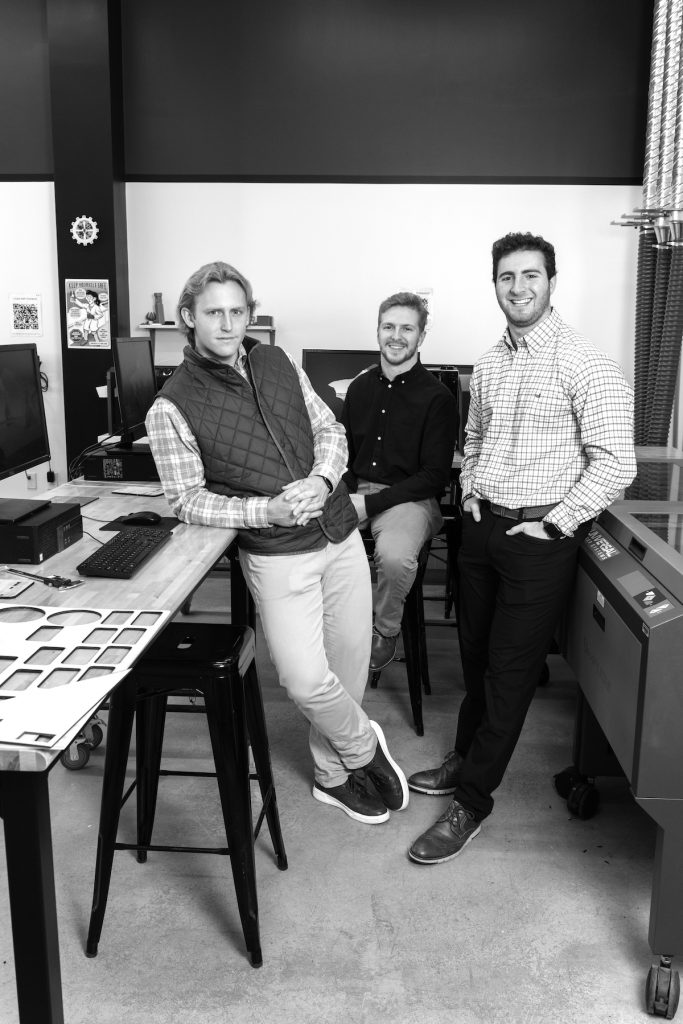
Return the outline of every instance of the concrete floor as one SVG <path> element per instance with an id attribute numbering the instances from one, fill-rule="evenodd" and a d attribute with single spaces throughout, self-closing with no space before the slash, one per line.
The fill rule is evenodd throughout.
<path id="1" fill-rule="evenodd" d="M 258 659 L 289 871 L 277 870 L 266 829 L 256 843 L 263 967 L 253 970 L 246 955 L 226 857 L 156 853 L 140 866 L 131 853 L 117 852 L 99 956 L 88 960 L 83 953 L 90 908 L 104 747 L 94 751 L 87 769 L 71 773 L 58 764 L 50 776 L 65 1024 L 456 1024 L 625 1024 L 647 1020 L 643 991 L 651 958 L 647 937 L 655 826 L 633 801 L 623 780 L 602 780 L 600 813 L 588 822 L 572 818 L 552 785 L 552 774 L 570 764 L 574 682 L 560 657 L 550 657 L 551 683 L 537 692 L 521 741 L 481 834 L 459 858 L 440 866 L 422 867 L 409 861 L 406 849 L 448 802 L 412 793 L 410 806 L 381 826 L 365 827 L 312 800 L 306 723 L 281 693 L 261 641 Z M 396 663 L 383 672 L 379 689 L 367 692 L 365 710 L 382 724 L 392 751 L 407 772 L 437 764 L 450 746 L 462 688 L 455 629 L 428 626 L 432 695 L 425 698 L 425 736 L 419 739 L 412 729 L 404 666 Z M 214 781 L 164 779 L 161 783 L 155 842 L 225 843 Z M 168 720 L 165 756 L 175 766 L 211 769 L 204 716 L 172 715 Z M 3 847 L 0 860 L 0 1023 L 18 1024 Z M 119 838 L 133 842 L 133 806 L 124 810 Z M 214 607 L 216 595 L 223 581 L 210 581 L 204 607 Z"/>

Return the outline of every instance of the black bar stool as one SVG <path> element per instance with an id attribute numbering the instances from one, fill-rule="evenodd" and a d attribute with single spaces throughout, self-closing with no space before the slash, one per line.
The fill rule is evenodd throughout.
<path id="1" fill-rule="evenodd" d="M 255 641 L 252 628 L 225 624 L 173 620 L 110 697 L 109 717 L 92 911 L 85 955 L 97 956 L 108 893 L 115 850 L 135 849 L 139 863 L 146 861 L 148 851 L 221 853 L 229 855 L 245 943 L 254 967 L 262 965 L 253 843 L 265 816 L 280 870 L 287 869 L 287 860 L 280 826 L 261 693 L 254 662 Z M 227 848 L 156 846 L 151 843 L 160 774 L 205 775 L 217 779 L 228 844 Z M 162 772 L 160 768 L 165 718 L 169 695 L 189 692 L 203 694 L 216 772 Z M 137 844 L 117 843 L 120 809 L 135 788 L 137 792 Z M 136 779 L 124 795 L 123 791 L 134 715 L 136 719 Z M 255 829 L 252 820 L 250 777 L 259 782 L 263 805 Z M 256 772 L 249 775 L 248 750 L 250 742 Z"/>
<path id="2" fill-rule="evenodd" d="M 420 737 L 424 735 L 422 708 L 422 692 L 428 695 L 431 693 L 428 664 L 424 609 L 423 584 L 431 544 L 428 540 L 419 551 L 416 577 L 405 600 L 401 625 L 401 633 L 404 651 L 410 700 L 416 734 Z M 369 534 L 363 534 L 366 551 L 371 559 L 375 544 Z M 382 670 L 371 671 L 370 684 L 372 689 L 376 689 Z"/>
<path id="3" fill-rule="evenodd" d="M 235 540 L 229 545 L 224 553 L 209 572 L 205 578 L 214 578 L 228 574 L 230 578 L 231 616 L 231 621 L 247 625 L 254 629 L 256 620 L 255 605 L 248 590 L 240 565 L 237 541 Z M 187 616 L 191 613 L 193 597 L 196 591 L 201 587 L 204 579 L 186 599 L 182 607 L 182 614 Z"/>

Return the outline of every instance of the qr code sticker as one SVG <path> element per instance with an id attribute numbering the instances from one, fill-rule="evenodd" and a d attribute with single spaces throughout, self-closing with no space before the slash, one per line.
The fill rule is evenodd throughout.
<path id="1" fill-rule="evenodd" d="M 38 295 L 14 295 L 10 297 L 11 332 L 16 335 L 40 336 L 42 332 L 41 300 Z"/>
<path id="2" fill-rule="evenodd" d="M 35 304 L 15 304 L 13 308 L 13 329 L 18 332 L 33 332 L 39 329 L 39 318 L 38 309 Z"/>

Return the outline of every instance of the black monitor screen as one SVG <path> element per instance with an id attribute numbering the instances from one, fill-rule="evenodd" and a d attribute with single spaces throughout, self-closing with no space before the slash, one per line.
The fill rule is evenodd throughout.
<path id="1" fill-rule="evenodd" d="M 302 366 L 316 392 L 339 419 L 348 383 L 359 373 L 370 366 L 379 364 L 380 358 L 379 348 L 368 350 L 302 349 Z"/>
<path id="2" fill-rule="evenodd" d="M 145 435 L 144 419 L 157 393 L 157 386 L 151 338 L 127 338 L 117 337 L 112 339 L 116 384 L 121 421 L 121 447 L 130 447 L 133 441 Z"/>
<path id="3" fill-rule="evenodd" d="M 0 344 L 0 480 L 36 466 L 51 459 L 45 415 L 38 357 L 35 343 L 18 343 L 14 344 Z"/>

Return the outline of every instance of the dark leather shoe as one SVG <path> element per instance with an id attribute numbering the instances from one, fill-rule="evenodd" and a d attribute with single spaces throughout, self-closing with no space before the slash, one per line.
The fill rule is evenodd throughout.
<path id="1" fill-rule="evenodd" d="M 351 773 L 344 784 L 334 787 L 323 787 L 315 781 L 312 791 L 313 797 L 321 802 L 338 808 L 342 810 L 353 819 L 366 824 L 377 824 L 388 820 L 390 816 L 386 806 L 378 796 L 369 792 L 362 777 Z"/>
<path id="2" fill-rule="evenodd" d="M 412 774 L 408 779 L 408 785 L 412 790 L 425 794 L 438 796 L 452 794 L 459 779 L 460 771 L 463 760 L 462 756 L 455 750 L 448 753 L 441 766 L 437 768 L 422 771 Z"/>
<path id="3" fill-rule="evenodd" d="M 419 837 L 409 849 L 409 856 L 413 861 L 423 864 L 437 864 L 453 858 L 460 854 L 468 843 L 480 833 L 481 825 L 458 801 L 453 800 L 444 814 L 438 818 L 434 825 Z"/>
<path id="4" fill-rule="evenodd" d="M 398 636 L 386 637 L 373 629 L 372 640 L 370 664 L 370 669 L 376 671 L 383 669 L 394 659 L 395 655 Z"/>
<path id="5" fill-rule="evenodd" d="M 370 779 L 381 800 L 389 810 L 403 810 L 409 803 L 409 792 L 406 778 L 403 772 L 390 755 L 382 729 L 375 721 L 369 723 L 377 735 L 378 741 L 372 760 L 358 771 Z"/>

